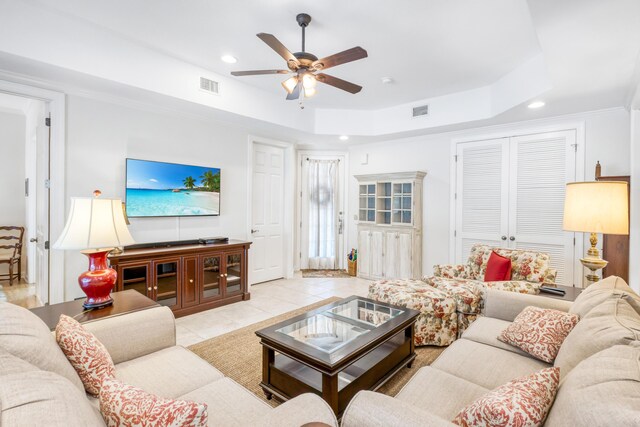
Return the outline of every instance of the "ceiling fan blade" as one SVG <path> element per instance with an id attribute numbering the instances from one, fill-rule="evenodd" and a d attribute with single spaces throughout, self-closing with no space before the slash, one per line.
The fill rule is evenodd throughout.
<path id="1" fill-rule="evenodd" d="M 360 47 L 355 47 L 350 49 L 349 49 L 324 58 L 318 59 L 312 63 L 312 67 L 319 70 L 323 70 L 339 65 L 368 57 L 367 51 Z"/>
<path id="2" fill-rule="evenodd" d="M 289 94 L 287 95 L 286 99 L 289 100 L 294 100 L 299 98 L 302 88 L 302 82 L 300 81 L 295 87 L 293 91 Z"/>
<path id="3" fill-rule="evenodd" d="M 231 72 L 232 75 L 237 76 L 262 75 L 271 74 L 287 74 L 291 72 L 288 70 L 252 70 L 250 71 L 235 71 Z"/>
<path id="4" fill-rule="evenodd" d="M 283 45 L 274 35 L 266 33 L 258 33 L 257 36 L 283 58 L 288 62 L 292 62 L 299 65 L 297 58 Z"/>
<path id="5" fill-rule="evenodd" d="M 327 84 L 354 94 L 355 94 L 361 91 L 362 87 L 353 83 L 322 73 L 316 74 L 317 81 Z"/>

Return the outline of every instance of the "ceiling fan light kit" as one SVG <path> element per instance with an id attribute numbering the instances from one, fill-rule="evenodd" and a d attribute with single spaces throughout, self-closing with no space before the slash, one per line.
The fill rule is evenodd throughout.
<path id="1" fill-rule="evenodd" d="M 360 47 L 355 47 L 333 55 L 319 59 L 314 55 L 305 51 L 305 45 L 306 39 L 305 30 L 311 21 L 311 15 L 301 13 L 296 16 L 296 20 L 302 31 L 302 51 L 291 53 L 273 34 L 261 33 L 256 35 L 286 61 L 288 70 L 265 70 L 235 71 L 230 73 L 235 76 L 241 76 L 275 74 L 289 74 L 294 73 L 295 75 L 283 81 L 282 85 L 287 93 L 287 100 L 301 99 L 313 96 L 316 92 L 317 81 L 354 94 L 359 93 L 363 87 L 349 82 L 320 72 L 332 67 L 367 57 L 367 51 Z"/>

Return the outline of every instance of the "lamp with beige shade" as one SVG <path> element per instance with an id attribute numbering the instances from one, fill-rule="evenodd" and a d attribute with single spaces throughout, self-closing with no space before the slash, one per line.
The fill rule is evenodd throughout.
<path id="1" fill-rule="evenodd" d="M 54 245 L 54 249 L 80 250 L 89 257 L 89 270 L 81 274 L 78 279 L 79 285 L 88 298 L 83 305 L 86 309 L 103 307 L 112 304 L 113 300 L 110 295 L 117 278 L 117 272 L 108 266 L 107 256 L 113 248 L 133 244 L 134 240 L 129 232 L 120 199 L 100 199 L 100 190 L 95 190 L 93 198 L 85 198 L 75 197 L 71 198 L 71 206 L 67 222 L 59 238 Z"/>
<path id="2" fill-rule="evenodd" d="M 600 279 L 596 272 L 607 265 L 607 261 L 602 258 L 596 246 L 598 241 L 597 233 L 629 235 L 628 200 L 628 183 L 619 181 L 599 181 L 597 182 L 580 182 L 568 183 L 566 187 L 564 210 L 563 227 L 564 231 L 586 232 L 590 233 L 590 240 L 591 246 L 586 256 L 580 259 L 581 263 L 592 272 L 586 276 L 589 285 Z"/>

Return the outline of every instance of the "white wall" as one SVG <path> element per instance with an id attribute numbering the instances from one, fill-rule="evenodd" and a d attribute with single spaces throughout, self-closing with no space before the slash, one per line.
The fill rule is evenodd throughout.
<path id="1" fill-rule="evenodd" d="M 357 221 L 353 219 L 357 210 L 357 182 L 353 176 L 360 174 L 421 170 L 427 172 L 424 182 L 423 247 L 423 275 L 431 275 L 433 264 L 449 262 L 449 246 L 451 233 L 450 222 L 450 182 L 451 140 L 460 138 L 481 137 L 487 134 L 516 132 L 520 129 L 527 129 L 580 121 L 585 122 L 585 180 L 594 180 L 595 163 L 598 159 L 603 166 L 603 174 L 612 175 L 628 175 L 630 171 L 630 146 L 629 113 L 622 108 L 506 125 L 472 129 L 459 132 L 455 132 L 354 146 L 350 150 L 349 214 L 350 218 L 349 247 L 357 247 Z M 361 157 L 368 153 L 368 165 L 361 165 Z"/>
<path id="2" fill-rule="evenodd" d="M 221 167 L 221 215 L 217 217 L 185 218 L 131 218 L 130 230 L 136 242 L 163 241 L 222 235 L 245 240 L 248 219 L 247 186 L 248 132 L 219 123 L 204 121 L 174 113 L 151 112 L 128 106 L 123 106 L 76 96 L 69 96 L 67 100 L 67 124 L 66 191 L 67 197 L 90 196 L 95 189 L 100 189 L 105 197 L 125 197 L 125 161 L 127 157 L 150 160 L 217 167 Z M 77 276 L 87 269 L 87 259 L 76 251 L 67 251 L 65 258 L 65 301 L 84 296 L 77 284 Z"/>
<path id="3" fill-rule="evenodd" d="M 5 112 L 0 111 L 0 151 L 1 155 L 0 172 L 0 202 L 2 206 L 0 213 L 0 225 L 24 226 L 25 216 L 24 182 L 25 174 L 24 162 L 25 150 L 25 115 Z"/>
<path id="4" fill-rule="evenodd" d="M 12 113 L 0 111 L 0 220 L 0 225 L 19 226 L 25 226 L 25 199 L 24 190 L 25 168 L 25 118 L 23 114 Z M 22 256 L 23 273 L 24 275 L 26 263 L 26 256 Z M 7 273 L 7 266 L 3 264 L 1 273 Z"/>

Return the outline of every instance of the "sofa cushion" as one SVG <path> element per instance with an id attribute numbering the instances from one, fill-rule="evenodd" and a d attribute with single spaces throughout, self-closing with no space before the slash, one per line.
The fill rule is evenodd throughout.
<path id="1" fill-rule="evenodd" d="M 84 385 L 86 391 L 93 396 L 98 396 L 102 382 L 106 378 L 113 378 L 115 373 L 115 367 L 111 358 L 105 347 L 98 341 L 94 335 L 84 329 L 81 324 L 72 318 L 63 314 L 60 318 L 55 330 L 56 340 L 67 358 L 80 377 Z"/>
<path id="2" fill-rule="evenodd" d="M 29 310 L 10 303 L 0 302 L 0 347 L 9 353 L 32 364 L 41 369 L 59 374 L 70 381 L 80 390 L 84 391 L 83 385 L 78 375 L 61 350 L 51 332 L 44 322 Z"/>
<path id="3" fill-rule="evenodd" d="M 214 426 L 232 426 L 236 425 L 251 426 L 259 425 L 262 418 L 266 416 L 271 410 L 270 406 L 265 403 L 252 393 L 229 378 L 224 378 L 212 382 L 190 392 L 178 397 L 178 399 L 205 403 L 208 407 L 208 411 L 210 415 L 209 425 Z"/>
<path id="4" fill-rule="evenodd" d="M 147 392 L 166 398 L 177 398 L 182 395 L 219 379 L 223 378 L 223 374 L 190 351 L 180 346 L 175 346 L 116 365 L 116 378 L 126 383 L 140 388 Z"/>
<path id="5" fill-rule="evenodd" d="M 558 353 L 555 364 L 561 368 L 561 377 L 566 376 L 579 362 L 600 351 L 615 345 L 631 343 L 640 339 L 640 315 L 634 310 L 629 302 L 630 296 L 622 294 L 611 294 L 608 299 L 588 312 L 566 338 Z"/>
<path id="6" fill-rule="evenodd" d="M 545 368 L 550 367 L 550 365 L 541 361 L 528 356 L 524 356 L 488 345 L 468 340 L 463 338 L 458 340 L 448 347 L 431 365 L 432 367 L 449 373 L 487 389 L 493 389 L 513 379 L 527 375 Z"/>
<path id="7" fill-rule="evenodd" d="M 513 380 L 495 389 L 468 405 L 454 418 L 453 422 L 458 425 L 467 427 L 478 426 L 541 426 L 553 402 L 559 384 L 559 368 L 553 368 L 545 369 L 527 376 Z"/>
<path id="8" fill-rule="evenodd" d="M 619 294 L 627 294 L 640 303 L 640 298 L 628 285 L 622 278 L 615 276 L 610 276 L 602 280 L 587 287 L 576 299 L 568 312 L 577 314 L 582 318 L 592 309 L 605 301 L 612 293 Z"/>
<path id="9" fill-rule="evenodd" d="M 53 372 L 42 370 L 19 358 L 5 351 L 0 351 L 0 406 L 1 410 L 0 425 L 13 426 L 49 426 L 53 427 L 88 426 L 99 426 L 104 425 L 103 419 L 94 412 L 84 393 L 67 379 Z"/>
<path id="10" fill-rule="evenodd" d="M 396 396 L 397 399 L 448 420 L 453 419 L 460 409 L 487 393 L 490 390 L 443 371 L 427 366 L 420 369 L 401 390 Z"/>
<path id="11" fill-rule="evenodd" d="M 586 359 L 577 365 L 562 381 L 554 404 L 547 419 L 546 425 L 556 427 L 595 426 L 640 426 L 640 347 L 633 345 L 617 345 L 604 350 Z"/>
<path id="12" fill-rule="evenodd" d="M 484 282 L 491 281 L 506 281 L 511 279 L 511 260 L 496 253 L 492 251 L 488 260 L 486 269 L 484 277 Z"/>
<path id="13" fill-rule="evenodd" d="M 526 352 L 516 347 L 501 341 L 496 338 L 512 323 L 507 321 L 499 319 L 487 317 L 480 317 L 473 323 L 472 323 L 462 336 L 462 338 L 488 345 L 501 349 L 519 354 L 523 356 L 530 356 Z"/>
<path id="14" fill-rule="evenodd" d="M 135 427 L 140 426 L 142 420 L 145 427 L 203 427 L 207 425 L 208 418 L 207 405 L 205 404 L 182 400 L 164 399 L 146 392 L 139 388 L 124 383 L 116 379 L 105 378 L 100 391 L 100 410 L 108 427 Z"/>
<path id="15" fill-rule="evenodd" d="M 533 356 L 548 363 L 553 363 L 564 340 L 577 323 L 579 319 L 577 315 L 555 310 L 529 306 L 522 311 L 514 320 L 497 338 L 502 341 L 520 348 Z"/>

